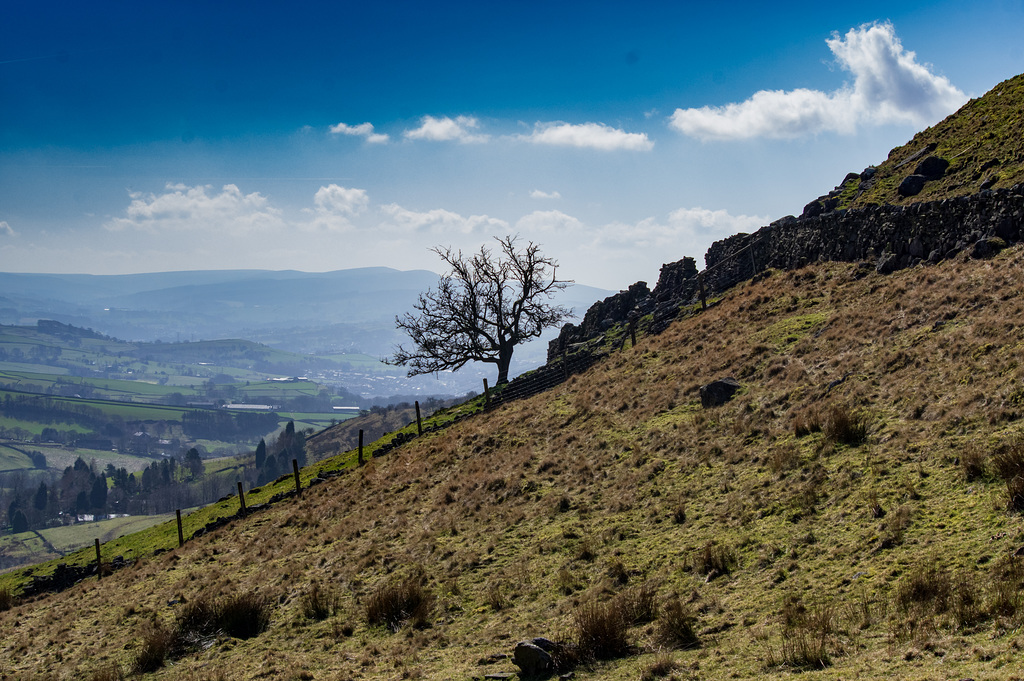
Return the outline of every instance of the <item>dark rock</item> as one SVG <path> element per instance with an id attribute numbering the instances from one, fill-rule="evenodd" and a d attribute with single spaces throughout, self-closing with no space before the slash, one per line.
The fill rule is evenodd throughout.
<path id="1" fill-rule="evenodd" d="M 937 156 L 928 156 L 921 161 L 914 170 L 914 174 L 924 176 L 927 181 L 933 181 L 941 178 L 949 166 L 949 162 Z"/>
<path id="2" fill-rule="evenodd" d="M 534 637 L 530 642 L 549 653 L 554 651 L 559 647 L 556 643 L 544 637 Z"/>
<path id="3" fill-rule="evenodd" d="M 904 179 L 897 188 L 897 192 L 904 197 L 909 197 L 917 195 L 921 192 L 925 185 L 927 178 L 922 175 L 912 174 Z"/>
<path id="4" fill-rule="evenodd" d="M 553 660 L 550 654 L 538 645 L 528 641 L 521 641 L 515 646 L 513 662 L 522 670 L 522 675 L 528 677 L 549 675 L 553 669 Z"/>
<path id="5" fill-rule="evenodd" d="M 1020 237 L 1020 225 L 1011 218 L 1002 218 L 996 225 L 994 231 L 996 236 L 1003 239 L 1008 242 L 1016 242 Z"/>
<path id="6" fill-rule="evenodd" d="M 998 237 L 989 237 L 978 240 L 973 246 L 970 254 L 972 258 L 979 259 L 988 258 L 993 256 L 1006 247 L 1006 242 Z"/>
<path id="7" fill-rule="evenodd" d="M 815 200 L 805 205 L 801 214 L 801 218 L 809 218 L 818 216 L 824 212 L 823 205 L 817 200 Z"/>
<path id="8" fill-rule="evenodd" d="M 910 243 L 908 251 L 911 256 L 915 258 L 924 258 L 924 245 L 919 237 L 915 237 Z"/>
<path id="9" fill-rule="evenodd" d="M 979 187 L 980 190 L 989 190 L 999 181 L 1000 177 L 998 174 L 993 174 L 986 177 L 981 183 Z"/>
<path id="10" fill-rule="evenodd" d="M 726 377 L 712 382 L 706 385 L 700 387 L 700 396 L 702 407 L 707 408 L 718 406 L 727 403 L 741 387 L 738 381 L 731 377 Z"/>
<path id="11" fill-rule="evenodd" d="M 898 262 L 897 258 L 894 254 L 886 252 L 879 257 L 876 264 L 876 271 L 880 274 L 890 274 L 897 269 Z"/>

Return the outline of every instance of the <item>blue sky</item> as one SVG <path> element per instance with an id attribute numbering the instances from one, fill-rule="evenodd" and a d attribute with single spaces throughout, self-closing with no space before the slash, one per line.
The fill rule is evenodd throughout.
<path id="1" fill-rule="evenodd" d="M 561 262 L 561 276 L 615 290 L 642 278 L 654 285 L 660 265 L 690 255 L 700 259 L 710 242 L 792 213 L 929 125 L 1024 68 L 1024 2 L 693 3 L 687 2 L 288 2 L 59 2 L 6 0 L 0 25 L 0 271 L 115 273 L 197 269 L 261 268 L 318 271 L 384 265 L 405 269 L 439 269 L 432 245 L 474 250 L 494 236 L 518 232 Z"/>

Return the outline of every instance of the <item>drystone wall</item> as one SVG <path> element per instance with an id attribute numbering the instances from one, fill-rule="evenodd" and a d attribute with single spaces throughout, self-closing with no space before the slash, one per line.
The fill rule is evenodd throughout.
<path id="1" fill-rule="evenodd" d="M 705 255 L 705 271 L 698 273 L 692 257 L 664 265 L 655 289 L 646 296 L 647 283 L 641 282 L 590 307 L 581 325 L 565 324 L 558 338 L 549 343 L 548 358 L 550 362 L 616 324 L 625 323 L 632 317 L 652 315 L 645 332 L 660 333 L 677 315 L 681 306 L 699 302 L 702 288 L 709 298 L 769 268 L 790 270 L 818 261 L 872 262 L 879 273 L 888 273 L 923 262 L 936 263 L 969 248 L 977 257 L 991 254 L 1003 245 L 1018 242 L 1024 235 L 1024 183 L 1008 189 L 986 190 L 973 195 L 901 206 L 891 205 L 782 218 L 750 234 L 741 233 L 713 243 Z"/>

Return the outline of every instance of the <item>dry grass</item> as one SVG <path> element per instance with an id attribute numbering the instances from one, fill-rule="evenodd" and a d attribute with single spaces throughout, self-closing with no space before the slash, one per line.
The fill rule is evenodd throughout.
<path id="1" fill-rule="evenodd" d="M 309 588 L 303 595 L 301 599 L 301 610 L 304 617 L 318 621 L 324 620 L 340 611 L 340 600 L 335 592 L 329 588 L 321 587 L 318 582 L 313 582 Z"/>
<path id="2" fill-rule="evenodd" d="M 402 625 L 408 622 L 413 628 L 423 628 L 429 626 L 434 602 L 434 595 L 423 586 L 424 576 L 420 571 L 415 571 L 410 576 L 388 580 L 377 587 L 367 599 L 365 606 L 366 621 L 371 625 L 383 625 L 396 632 Z"/>
<path id="3" fill-rule="evenodd" d="M 590 660 L 605 660 L 624 656 L 630 651 L 631 647 L 628 635 L 629 615 L 620 599 L 604 602 L 589 601 L 578 607 L 573 615 L 573 640 L 582 658 Z"/>

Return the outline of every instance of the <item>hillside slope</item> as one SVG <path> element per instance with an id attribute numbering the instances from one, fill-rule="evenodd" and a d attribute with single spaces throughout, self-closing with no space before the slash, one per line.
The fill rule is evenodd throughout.
<path id="1" fill-rule="evenodd" d="M 254 592 L 269 599 L 269 629 L 249 639 L 195 631 L 197 646 L 146 677 L 172 679 L 351 679 L 390 678 L 465 679 L 517 669 L 506 656 L 520 639 L 538 636 L 579 643 L 580 625 L 607 608 L 629 614 L 626 647 L 590 646 L 600 659 L 576 668 L 577 678 L 781 678 L 803 669 L 818 669 L 813 678 L 1011 678 L 1018 666 L 1021 641 L 1024 527 L 1003 475 L 1024 467 L 1020 417 L 1024 414 L 1024 293 L 1024 252 L 1017 246 L 989 260 L 957 259 L 884 276 L 849 264 L 826 264 L 760 276 L 729 291 L 719 303 L 627 348 L 556 389 L 430 434 L 291 499 L 107 577 L 0 612 L 3 635 L 0 676 L 14 678 L 117 678 L 153 641 L 154 622 L 172 628 L 191 605 L 210 597 Z M 390 583 L 433 594 L 433 602 L 392 627 L 368 622 L 367 609 Z M 728 374 L 739 380 L 743 390 L 721 407 L 702 409 L 697 388 Z M 332 596 L 323 621 L 309 616 L 312 594 Z"/>

